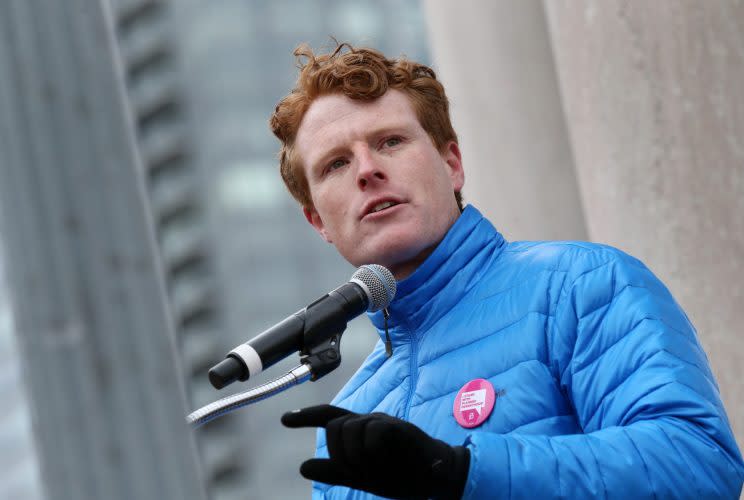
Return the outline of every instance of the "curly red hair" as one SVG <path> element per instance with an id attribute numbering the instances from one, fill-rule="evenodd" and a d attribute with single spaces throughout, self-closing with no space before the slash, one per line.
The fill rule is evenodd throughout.
<path id="1" fill-rule="evenodd" d="M 304 115 L 316 97 L 333 93 L 340 93 L 352 99 L 373 100 L 380 97 L 391 88 L 399 90 L 408 96 L 421 125 L 431 138 L 438 150 L 442 151 L 450 141 L 457 142 L 457 137 L 450 120 L 449 105 L 444 89 L 431 68 L 404 58 L 388 59 L 379 51 L 369 48 L 355 48 L 347 43 L 340 43 L 332 53 L 316 55 L 310 47 L 304 44 L 293 50 L 298 63 L 299 75 L 295 88 L 278 103 L 270 119 L 271 130 L 282 143 L 279 155 L 281 176 L 290 193 L 305 208 L 313 207 L 308 185 L 301 163 L 293 146 Z M 455 192 L 458 205 L 462 209 L 461 193 Z"/>

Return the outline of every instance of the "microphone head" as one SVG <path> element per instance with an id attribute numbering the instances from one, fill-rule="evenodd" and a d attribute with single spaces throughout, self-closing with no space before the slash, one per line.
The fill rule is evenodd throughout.
<path id="1" fill-rule="evenodd" d="M 355 271 L 350 280 L 360 285 L 364 288 L 369 300 L 367 311 L 371 312 L 375 312 L 385 308 L 391 303 L 396 293 L 397 287 L 397 283 L 392 273 L 386 267 L 376 264 L 368 264 L 360 267 Z"/>

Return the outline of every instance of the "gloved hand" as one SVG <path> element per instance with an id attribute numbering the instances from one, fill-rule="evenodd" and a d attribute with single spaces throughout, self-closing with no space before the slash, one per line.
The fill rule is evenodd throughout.
<path id="1" fill-rule="evenodd" d="M 391 498 L 402 499 L 425 498 L 445 499 L 460 498 L 463 492 L 468 473 L 470 454 L 467 448 L 460 446 L 451 446 L 444 442 L 433 438 L 411 423 L 382 413 L 358 414 L 332 405 L 320 405 L 285 413 L 280 421 L 289 428 L 312 427 L 325 427 L 329 459 L 310 459 L 301 464 L 300 473 L 307 479 L 330 484 L 342 485 Z"/>

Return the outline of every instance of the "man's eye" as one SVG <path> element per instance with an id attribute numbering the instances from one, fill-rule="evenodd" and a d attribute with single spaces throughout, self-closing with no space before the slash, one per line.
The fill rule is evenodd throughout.
<path id="1" fill-rule="evenodd" d="M 385 140 L 384 145 L 387 147 L 394 147 L 398 145 L 402 142 L 401 138 L 397 137 L 392 137 Z"/>
<path id="2" fill-rule="evenodd" d="M 328 171 L 332 171 L 342 167 L 346 165 L 346 161 L 341 159 L 338 159 L 333 161 L 328 165 L 327 170 Z"/>

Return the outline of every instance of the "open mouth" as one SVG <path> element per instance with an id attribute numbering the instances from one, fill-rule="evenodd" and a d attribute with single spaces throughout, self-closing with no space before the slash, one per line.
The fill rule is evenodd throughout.
<path id="1" fill-rule="evenodd" d="M 381 196 L 371 201 L 362 209 L 361 214 L 361 218 L 369 216 L 374 216 L 381 215 L 397 206 L 405 202 L 399 200 L 394 196 Z"/>
<path id="2" fill-rule="evenodd" d="M 370 213 L 376 213 L 391 207 L 397 205 L 398 203 L 391 201 L 386 201 L 376 205 L 371 209 Z"/>

